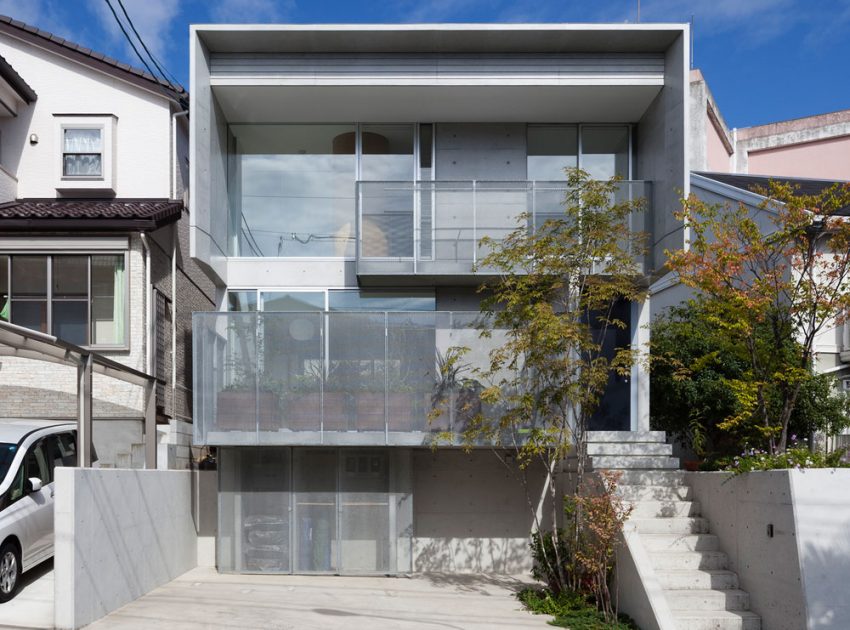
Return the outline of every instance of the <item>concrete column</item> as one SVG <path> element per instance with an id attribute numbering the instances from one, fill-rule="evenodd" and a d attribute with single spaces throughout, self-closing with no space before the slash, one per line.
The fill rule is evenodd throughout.
<path id="1" fill-rule="evenodd" d="M 643 302 L 632 302 L 631 307 L 631 343 L 632 349 L 637 351 L 637 355 L 631 371 L 631 388 L 630 427 L 631 431 L 650 431 L 650 405 L 649 394 L 650 382 L 648 366 L 650 333 L 649 327 L 650 321 L 650 299 L 648 295 Z"/>
<path id="2" fill-rule="evenodd" d="M 81 355 L 81 359 L 77 366 L 77 403 L 78 407 L 77 418 L 77 434 L 78 466 L 84 468 L 90 468 L 92 464 L 92 371 L 93 361 L 91 355 Z"/>

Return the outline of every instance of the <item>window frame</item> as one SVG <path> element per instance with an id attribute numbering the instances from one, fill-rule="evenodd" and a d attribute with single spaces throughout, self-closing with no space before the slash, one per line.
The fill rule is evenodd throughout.
<path id="1" fill-rule="evenodd" d="M 80 256 L 86 258 L 88 274 L 87 283 L 87 334 L 89 342 L 79 347 L 101 351 L 127 352 L 130 348 L 131 333 L 130 328 L 130 261 L 129 250 L 124 249 L 120 250 L 108 249 L 93 251 L 58 250 L 40 250 L 0 251 L 0 257 L 6 257 L 8 261 L 6 282 L 9 306 L 9 320 L 11 324 L 15 301 L 12 284 L 12 270 L 15 257 L 26 256 L 45 256 L 47 263 L 46 310 L 47 308 L 46 326 L 48 335 L 55 336 L 53 332 L 53 258 L 65 256 Z M 93 256 L 123 256 L 125 279 L 123 285 L 124 337 L 122 342 L 117 344 L 99 344 L 91 343 L 92 337 L 92 260 Z"/>
<path id="2" fill-rule="evenodd" d="M 62 123 L 60 126 L 60 155 L 61 165 L 60 176 L 62 181 L 104 181 L 105 177 L 107 154 L 105 124 L 101 123 L 82 123 L 78 124 L 72 123 Z M 95 129 L 99 131 L 101 148 L 99 153 L 67 152 L 65 149 L 65 132 L 71 130 L 90 130 Z M 101 159 L 100 162 L 100 173 L 97 175 L 70 175 L 65 172 L 65 155 L 99 155 Z"/>

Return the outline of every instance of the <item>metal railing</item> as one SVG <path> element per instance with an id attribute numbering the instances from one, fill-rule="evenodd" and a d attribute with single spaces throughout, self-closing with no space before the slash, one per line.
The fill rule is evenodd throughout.
<path id="1" fill-rule="evenodd" d="M 482 241 L 486 236 L 495 245 L 519 226 L 519 217 L 527 212 L 529 227 L 539 226 L 548 219 L 563 215 L 563 205 L 568 189 L 566 182 L 552 181 L 358 181 L 357 186 L 357 274 L 362 275 L 453 275 L 485 274 L 493 272 L 479 265 L 488 252 Z M 621 180 L 611 202 L 647 199 L 646 209 L 631 215 L 629 228 L 636 232 L 649 232 L 651 227 L 650 182 Z M 642 266 L 646 263 L 640 255 L 637 262 Z"/>
<path id="2" fill-rule="evenodd" d="M 484 411 L 479 395 L 484 385 L 476 380 L 473 367 L 489 365 L 489 349 L 504 342 L 503 332 L 496 330 L 489 339 L 480 339 L 481 315 L 476 312 L 271 312 L 249 313 L 202 312 L 193 314 L 195 444 L 280 444 L 422 445 L 435 433 L 447 432 L 462 433 L 475 415 Z M 452 348 L 471 348 L 450 373 L 442 369 Z"/>

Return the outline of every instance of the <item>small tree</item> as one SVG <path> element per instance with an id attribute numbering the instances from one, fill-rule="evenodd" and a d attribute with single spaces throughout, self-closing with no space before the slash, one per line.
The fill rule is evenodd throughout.
<path id="1" fill-rule="evenodd" d="M 587 426 L 613 373 L 627 376 L 632 364 L 632 351 L 623 347 L 610 356 L 603 351 L 603 339 L 610 328 L 626 328 L 629 324 L 616 316 L 615 304 L 620 300 L 635 301 L 645 297 L 638 261 L 644 252 L 644 236 L 630 230 L 630 214 L 641 211 L 644 200 L 619 194 L 621 186 L 616 180 L 594 182 L 585 171 L 567 168 L 562 212 L 534 227 L 532 214 L 521 214 L 517 227 L 502 240 L 483 239 L 482 248 L 489 250 L 479 267 L 495 270 L 499 278 L 482 286 L 482 311 L 486 325 L 480 332 L 481 338 L 492 339 L 494 330 L 500 331 L 500 342 L 489 354 L 489 366 L 469 370 L 483 386 L 479 397 L 485 408 L 468 423 L 462 439 L 467 446 L 485 441 L 514 453 L 521 468 L 538 461 L 546 471 L 547 501 L 552 520 L 547 526 L 539 521 L 537 501 L 528 496 L 539 543 L 534 553 L 555 592 L 569 589 L 581 592 L 581 571 L 568 575 L 566 549 L 575 549 L 588 531 L 581 480 L 585 469 Z M 559 526 L 559 514 L 564 515 L 561 477 L 564 460 L 573 453 L 576 457 L 578 479 L 572 482 L 577 499 L 566 516 L 573 521 L 562 530 Z M 454 370 L 467 349 L 455 349 L 446 365 Z M 574 540 L 561 540 L 564 532 L 569 531 Z M 602 610 L 611 610 L 600 601 Z"/>
<path id="2" fill-rule="evenodd" d="M 766 197 L 755 212 L 743 203 L 736 206 L 710 205 L 693 196 L 683 201 L 682 217 L 691 230 L 690 248 L 668 253 L 669 265 L 685 284 L 699 291 L 703 307 L 717 325 L 746 350 L 747 370 L 742 378 L 730 380 L 738 403 L 736 413 L 726 418 L 721 428 L 738 431 L 746 427 L 759 433 L 772 453 L 783 452 L 788 444 L 789 424 L 813 365 L 816 337 L 830 326 L 843 324 L 850 301 L 850 222 L 836 212 L 850 205 L 850 186 L 833 186 L 816 195 L 803 195 L 789 185 L 771 181 L 769 189 L 757 191 Z"/>

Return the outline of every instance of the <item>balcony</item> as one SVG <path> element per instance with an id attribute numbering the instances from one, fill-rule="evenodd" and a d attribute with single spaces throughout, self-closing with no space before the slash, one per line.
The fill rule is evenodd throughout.
<path id="1" fill-rule="evenodd" d="M 504 341 L 504 334 L 494 331 L 491 339 L 479 339 L 480 314 L 476 312 L 336 312 L 194 313 L 193 320 L 195 443 L 199 445 L 428 445 L 434 434 L 447 431 L 462 432 L 471 418 L 483 410 L 479 395 L 483 385 L 475 380 L 472 367 L 487 365 L 489 348 Z M 472 349 L 460 362 L 457 377 L 449 380 L 440 368 L 449 348 L 463 345 Z"/>
<path id="2" fill-rule="evenodd" d="M 487 236 L 496 244 L 517 227 L 519 215 L 530 213 L 530 227 L 540 225 L 548 219 L 563 215 L 563 202 L 568 189 L 564 181 L 358 181 L 357 186 L 357 274 L 362 284 L 392 284 L 404 276 L 404 282 L 459 284 L 477 283 L 495 271 L 479 265 L 489 251 L 482 241 Z M 621 181 L 612 202 L 643 199 L 651 203 L 651 183 L 643 181 Z M 645 210 L 630 216 L 630 230 L 649 233 L 652 225 L 650 204 Z M 648 270 L 645 256 L 636 256 L 636 262 L 642 274 Z"/>

